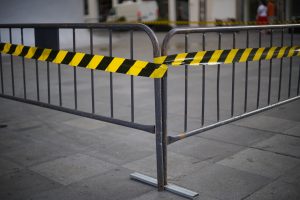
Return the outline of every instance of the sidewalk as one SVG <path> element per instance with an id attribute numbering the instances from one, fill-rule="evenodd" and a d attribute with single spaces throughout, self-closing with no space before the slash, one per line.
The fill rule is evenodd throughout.
<path id="1" fill-rule="evenodd" d="M 42 108 L 0 98 L 0 108 L 1 112 L 0 123 L 8 126 L 0 129 L 0 199 L 44 199 L 70 199 L 74 200 L 113 199 L 137 199 L 141 200 L 158 199 L 183 199 L 167 192 L 156 192 L 154 188 L 148 186 L 129 179 L 129 174 L 136 171 L 155 176 L 154 136 L 139 131 Z M 296 101 L 264 113 L 218 128 L 169 146 L 169 181 L 200 193 L 200 199 L 300 199 L 300 115 L 299 111 L 300 101 Z"/>

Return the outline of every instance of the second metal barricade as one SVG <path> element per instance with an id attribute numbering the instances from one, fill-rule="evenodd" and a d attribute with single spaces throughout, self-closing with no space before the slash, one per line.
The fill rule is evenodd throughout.
<path id="1" fill-rule="evenodd" d="M 300 62 L 299 57 L 264 60 L 259 59 L 257 62 L 249 61 L 242 63 L 236 63 L 232 60 L 232 64 L 215 63 L 214 65 L 208 65 L 192 66 L 186 65 L 179 68 L 175 68 L 169 67 L 168 74 L 163 80 L 162 98 L 163 134 L 163 162 L 165 186 L 170 185 L 167 181 L 167 146 L 178 141 L 203 132 L 238 120 L 295 100 L 300 99 L 299 93 L 300 79 Z M 299 25 L 284 25 L 229 27 L 217 28 L 213 27 L 209 28 L 176 28 L 170 31 L 164 39 L 162 46 L 162 55 L 175 55 L 184 52 L 194 55 L 193 52 L 222 49 L 238 49 L 268 47 L 284 47 L 283 56 L 287 57 L 290 53 L 291 46 L 299 45 L 299 35 L 294 34 L 294 30 L 300 26 Z M 176 193 L 192 199 L 196 194 L 190 191 L 177 190 Z"/>

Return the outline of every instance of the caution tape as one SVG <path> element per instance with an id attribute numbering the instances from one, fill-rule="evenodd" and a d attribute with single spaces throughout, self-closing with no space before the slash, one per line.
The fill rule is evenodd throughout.
<path id="1" fill-rule="evenodd" d="M 46 61 L 58 64 L 64 64 L 75 67 L 82 67 L 95 70 L 102 70 L 108 72 L 119 73 L 136 76 L 140 76 L 154 78 L 162 78 L 168 69 L 167 65 L 175 66 L 186 65 L 214 65 L 223 63 L 226 64 L 241 62 L 264 60 L 269 60 L 277 57 L 278 59 L 286 57 L 300 56 L 300 46 L 269 47 L 237 49 L 215 50 L 184 53 L 158 57 L 154 58 L 154 63 L 145 61 L 128 59 L 116 57 L 112 57 L 100 55 L 95 55 L 77 52 L 72 52 L 64 50 L 56 50 L 45 48 L 34 47 L 5 43 L 0 43 L 0 52 L 3 53 L 41 61 Z"/>
<path id="2" fill-rule="evenodd" d="M 154 63 L 161 64 L 165 64 L 174 66 L 187 65 L 198 65 L 202 64 L 209 65 L 213 65 L 222 63 L 227 64 L 239 62 L 255 61 L 262 60 L 269 60 L 275 58 L 291 57 L 296 56 L 300 56 L 300 46 L 285 46 L 283 47 L 252 48 L 238 49 L 217 50 L 207 51 L 203 51 L 187 53 L 183 53 L 165 56 L 154 58 Z"/>
<path id="3" fill-rule="evenodd" d="M 33 47 L 21 45 L 12 44 L 8 43 L 0 43 L 0 53 L 11 54 L 11 55 L 24 57 L 30 59 L 35 59 L 41 61 L 46 61 L 58 64 L 64 64 L 75 67 L 82 67 L 90 69 L 107 71 L 108 72 L 119 73 L 136 76 L 140 76 L 154 78 L 162 78 L 167 70 L 167 65 L 163 64 L 157 64 L 145 61 L 128 59 L 116 57 L 112 57 L 100 55 L 95 55 L 77 52 L 72 52 L 64 50 L 56 50 L 45 48 Z"/>

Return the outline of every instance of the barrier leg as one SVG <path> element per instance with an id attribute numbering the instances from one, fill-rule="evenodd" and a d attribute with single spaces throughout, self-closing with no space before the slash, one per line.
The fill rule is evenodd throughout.
<path id="1" fill-rule="evenodd" d="M 167 127 L 166 120 L 167 120 L 166 116 L 167 112 L 166 93 L 166 80 L 158 79 L 155 82 L 155 101 L 156 133 L 156 150 L 157 172 L 157 179 L 135 172 L 130 175 L 130 178 L 152 186 L 157 187 L 158 191 L 162 191 L 165 190 L 176 194 L 190 199 L 194 199 L 199 194 L 192 191 L 172 184 L 168 184 L 167 179 L 167 147 L 168 143 L 167 136 Z"/>
<path id="2" fill-rule="evenodd" d="M 161 88 L 162 83 L 161 79 L 157 79 L 154 81 L 155 101 L 155 123 L 156 131 L 155 129 L 156 139 L 156 150 L 157 172 L 157 180 L 153 178 L 137 173 L 134 173 L 130 175 L 131 178 L 145 183 L 154 186 L 158 188 L 158 191 L 163 191 L 166 181 L 164 180 L 165 176 L 164 168 L 165 170 L 164 164 L 165 158 L 164 160 L 164 155 L 162 127 L 162 92 Z"/>

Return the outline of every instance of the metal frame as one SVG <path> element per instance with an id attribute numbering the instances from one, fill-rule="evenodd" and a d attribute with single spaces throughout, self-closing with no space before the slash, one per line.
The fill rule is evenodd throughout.
<path id="1" fill-rule="evenodd" d="M 131 104 L 131 114 L 130 121 L 123 120 L 114 118 L 113 79 L 113 75 L 111 72 L 109 77 L 110 91 L 110 117 L 95 114 L 95 103 L 94 96 L 95 98 L 94 83 L 94 71 L 91 70 L 91 89 L 92 103 L 91 101 L 92 112 L 85 112 L 77 110 L 77 78 L 76 67 L 73 71 L 74 85 L 74 108 L 67 108 L 62 106 L 62 96 L 61 65 L 57 66 L 59 90 L 59 105 L 55 105 L 51 104 L 50 99 L 51 92 L 50 87 L 50 80 L 49 63 L 47 63 L 47 90 L 48 98 L 47 103 L 40 101 L 40 91 L 39 74 L 38 61 L 35 62 L 37 96 L 36 100 L 27 99 L 26 84 L 26 71 L 24 59 L 22 57 L 23 81 L 23 89 L 24 94 L 23 98 L 15 96 L 14 73 L 13 57 L 10 55 L 10 61 L 12 88 L 12 95 L 5 94 L 4 87 L 2 57 L 0 54 L 0 68 L 1 90 L 0 97 L 34 105 L 64 112 L 98 120 L 132 128 L 156 134 L 157 170 L 158 183 L 157 186 L 159 190 L 164 190 L 163 178 L 162 160 L 163 156 L 161 155 L 162 149 L 161 137 L 162 133 L 161 96 L 161 79 L 154 79 L 155 112 L 155 125 L 147 125 L 136 123 L 134 119 L 134 79 L 132 75 L 130 78 Z M 134 51 L 133 46 L 133 35 L 134 31 L 142 31 L 146 33 L 151 42 L 153 49 L 153 56 L 155 57 L 160 56 L 160 50 L 158 41 L 153 31 L 148 27 L 142 24 L 89 24 L 83 23 L 85 24 L 4 24 L 0 25 L 0 29 L 9 29 L 9 39 L 12 44 L 12 29 L 21 29 L 21 42 L 23 45 L 24 41 L 23 30 L 26 28 L 32 29 L 39 28 L 47 28 L 68 29 L 72 30 L 73 51 L 76 51 L 76 42 L 75 38 L 77 29 L 88 29 L 90 32 L 90 53 L 93 53 L 93 30 L 100 29 L 108 30 L 109 38 L 109 56 L 113 56 L 112 47 L 112 35 L 114 30 L 124 30 L 130 32 L 130 57 L 132 60 Z M 0 36 L 0 42 L 1 40 L 1 34 Z"/>
<path id="2" fill-rule="evenodd" d="M 280 71 L 280 77 L 278 102 L 271 104 L 270 102 L 270 98 L 272 71 L 272 60 L 270 61 L 268 91 L 268 105 L 264 107 L 259 108 L 260 96 L 261 63 L 259 60 L 257 99 L 257 106 L 255 110 L 247 111 L 248 81 L 248 62 L 246 62 L 245 79 L 245 90 L 244 109 L 244 113 L 240 114 L 236 116 L 234 112 L 235 72 L 235 64 L 232 65 L 232 70 L 231 103 L 231 109 L 230 118 L 225 120 L 220 120 L 219 112 L 220 108 L 219 94 L 220 90 L 219 83 L 220 85 L 220 64 L 217 65 L 217 122 L 209 125 L 204 125 L 205 95 L 205 65 L 202 66 L 202 100 L 201 127 L 197 129 L 187 132 L 187 112 L 188 90 L 188 69 L 185 65 L 185 87 L 184 120 L 184 133 L 176 136 L 168 136 L 166 119 L 167 117 L 167 75 L 163 80 L 162 100 L 163 104 L 162 114 L 163 118 L 163 140 L 164 180 L 165 186 L 169 185 L 167 181 L 167 145 L 186 138 L 221 126 L 241 119 L 276 107 L 296 100 L 300 99 L 299 93 L 300 73 L 300 68 L 299 70 L 297 90 L 297 96 L 291 97 L 290 93 L 291 89 L 292 59 L 291 58 L 289 69 L 289 78 L 288 99 L 281 101 L 280 95 L 282 75 L 282 60 L 281 58 Z M 249 47 L 249 30 L 257 30 L 259 33 L 259 44 L 261 47 L 261 30 L 271 30 L 270 35 L 270 45 L 273 45 L 273 30 L 276 29 L 282 30 L 282 47 L 283 45 L 283 33 L 285 29 L 292 29 L 291 36 L 291 45 L 293 45 L 293 32 L 294 28 L 300 27 L 300 24 L 293 24 L 291 25 L 279 25 L 257 26 L 242 26 L 201 28 L 199 27 L 175 28 L 168 32 L 163 41 L 162 46 L 162 56 L 168 55 L 168 46 L 173 36 L 180 34 L 184 35 L 185 45 L 185 51 L 188 52 L 188 36 L 192 33 L 199 33 L 203 34 L 202 37 L 203 44 L 202 49 L 205 50 L 205 33 L 212 32 L 216 32 L 219 34 L 218 41 L 218 48 L 221 49 L 221 34 L 225 32 L 233 34 L 233 48 L 235 48 L 236 42 L 235 37 L 236 37 L 235 33 L 239 31 L 246 31 L 246 46 Z M 193 198 L 192 195 L 183 195 L 179 194 L 188 198 Z M 194 192 L 189 192 L 186 194 L 198 194 Z"/>
<path id="3" fill-rule="evenodd" d="M 73 69 L 74 87 L 74 109 L 66 108 L 62 106 L 61 70 L 61 66 L 58 65 L 59 96 L 59 106 L 53 105 L 51 103 L 50 77 L 49 64 L 47 61 L 47 103 L 40 102 L 40 91 L 39 74 L 38 61 L 35 62 L 36 68 L 36 79 L 37 97 L 36 101 L 27 99 L 26 84 L 26 70 L 24 60 L 22 57 L 23 75 L 23 82 L 24 98 L 16 97 L 15 92 L 14 60 L 12 55 L 10 55 L 11 68 L 12 96 L 8 95 L 4 93 L 3 74 L 2 55 L 0 59 L 0 73 L 2 93 L 0 93 L 0 97 L 7 98 L 44 107 L 77 115 L 102 121 L 124 126 L 155 134 L 155 125 L 147 125 L 136 123 L 134 120 L 134 86 L 133 77 L 131 77 L 131 120 L 127 121 L 114 118 L 113 87 L 113 75 L 110 73 L 110 107 L 111 113 L 110 117 L 95 114 L 94 89 L 94 71 L 91 69 L 91 79 L 92 113 L 77 110 L 77 77 L 76 68 Z M 49 23 L 51 24 L 0 24 L 0 29 L 9 29 L 9 39 L 12 44 L 12 29 L 20 29 L 21 33 L 21 43 L 24 44 L 24 38 L 23 33 L 24 29 L 47 28 L 68 29 L 72 30 L 73 51 L 76 51 L 76 42 L 75 38 L 77 29 L 85 29 L 90 30 L 90 52 L 93 53 L 93 36 L 92 34 L 93 30 L 102 29 L 109 31 L 109 55 L 112 56 L 112 31 L 117 30 L 123 30 L 130 31 L 131 58 L 133 58 L 133 31 L 143 31 L 148 35 L 153 47 L 153 54 L 157 55 L 160 51 L 156 36 L 150 28 L 142 24 L 95 24 L 91 23 L 73 24 L 70 23 L 62 24 Z"/>

